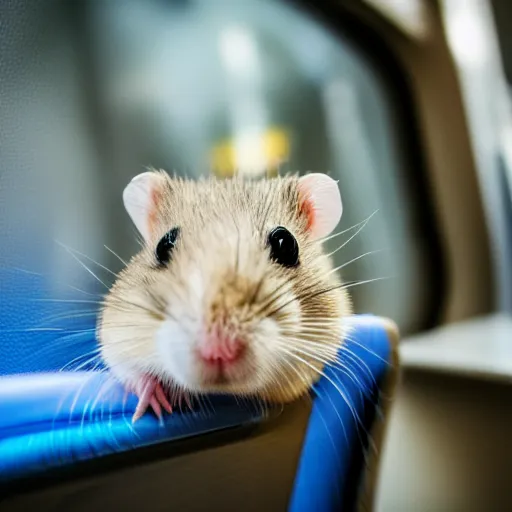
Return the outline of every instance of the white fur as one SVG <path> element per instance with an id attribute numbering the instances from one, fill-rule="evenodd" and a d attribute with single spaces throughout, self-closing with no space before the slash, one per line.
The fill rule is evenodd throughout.
<path id="1" fill-rule="evenodd" d="M 190 333 L 186 331 L 182 325 L 174 320 L 170 319 L 163 322 L 161 326 L 155 334 L 155 340 L 159 361 L 159 365 L 166 374 L 171 376 L 176 383 L 189 389 L 193 389 L 196 379 L 193 370 L 195 364 L 193 351 L 194 341 Z"/>

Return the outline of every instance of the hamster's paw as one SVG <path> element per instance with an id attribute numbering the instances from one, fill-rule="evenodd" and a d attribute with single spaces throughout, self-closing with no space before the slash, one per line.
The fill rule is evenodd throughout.
<path id="1" fill-rule="evenodd" d="M 151 407 L 158 418 L 162 419 L 162 408 L 166 410 L 168 413 L 172 413 L 172 407 L 168 400 L 163 388 L 161 382 L 152 376 L 146 375 L 139 379 L 139 380 L 132 390 L 139 399 L 136 409 L 132 418 L 132 423 L 134 423 L 143 416 L 149 407 Z"/>

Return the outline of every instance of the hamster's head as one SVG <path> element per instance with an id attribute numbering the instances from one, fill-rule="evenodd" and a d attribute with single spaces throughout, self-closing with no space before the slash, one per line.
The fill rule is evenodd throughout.
<path id="1" fill-rule="evenodd" d="M 321 239 L 332 231 L 340 219 L 342 208 L 337 183 L 325 175 L 317 174 L 252 181 L 236 178 L 227 180 L 203 179 L 197 181 L 172 178 L 165 173 L 155 171 L 139 175 L 127 185 L 123 197 L 126 208 L 143 239 L 142 249 L 119 275 L 105 300 L 98 327 L 103 358 L 114 374 L 126 384 L 132 385 L 143 375 L 151 374 L 165 383 L 196 393 L 226 393 L 258 397 L 271 401 L 287 402 L 305 393 L 319 376 L 325 364 L 334 360 L 343 341 L 342 319 L 350 312 L 349 300 L 322 248 Z"/>

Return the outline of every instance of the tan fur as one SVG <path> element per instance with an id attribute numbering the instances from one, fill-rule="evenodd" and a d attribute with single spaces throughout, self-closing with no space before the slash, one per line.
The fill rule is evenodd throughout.
<path id="1" fill-rule="evenodd" d="M 330 273 L 331 263 L 322 251 L 321 243 L 310 239 L 307 230 L 307 220 L 301 212 L 297 176 L 251 181 L 235 178 L 223 181 L 212 178 L 195 181 L 172 178 L 160 171 L 156 177 L 155 201 L 148 216 L 152 231 L 141 250 L 121 273 L 106 298 L 98 327 L 103 356 L 113 372 L 128 385 L 145 373 L 151 373 L 165 382 L 196 392 L 224 392 L 248 395 L 254 394 L 271 401 L 289 401 L 305 393 L 318 377 L 325 360 L 334 360 L 343 338 L 341 319 L 350 313 L 350 303 L 345 291 L 339 288 L 325 293 L 319 292 L 340 284 L 336 273 Z M 224 383 L 210 382 L 194 353 L 200 338 L 215 326 L 220 326 L 234 336 L 248 340 L 244 362 L 228 374 Z M 266 243 L 269 231 L 279 225 L 285 226 L 298 240 L 301 262 L 297 268 L 286 269 L 271 261 Z M 175 226 L 180 226 L 181 232 L 169 266 L 163 269 L 156 266 L 155 249 L 162 236 Z M 277 288 L 283 295 L 277 302 L 262 310 L 266 300 Z"/>

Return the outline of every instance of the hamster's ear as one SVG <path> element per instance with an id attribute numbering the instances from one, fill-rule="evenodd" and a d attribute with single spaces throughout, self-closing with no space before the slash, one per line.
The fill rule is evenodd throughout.
<path id="1" fill-rule="evenodd" d="M 342 215 L 342 203 L 337 181 L 324 174 L 318 173 L 314 173 L 303 176 L 299 180 L 299 203 L 300 211 L 308 218 L 308 229 L 313 239 L 318 239 L 326 236 L 332 232 L 337 225 Z"/>
<path id="2" fill-rule="evenodd" d="M 155 171 L 150 171 L 138 175 L 131 180 L 124 190 L 123 195 L 123 201 L 126 209 L 134 224 L 145 240 L 149 239 L 156 220 L 157 206 L 162 194 L 162 189 L 165 184 L 165 178 L 163 174 Z"/>

